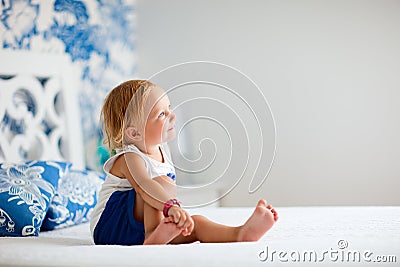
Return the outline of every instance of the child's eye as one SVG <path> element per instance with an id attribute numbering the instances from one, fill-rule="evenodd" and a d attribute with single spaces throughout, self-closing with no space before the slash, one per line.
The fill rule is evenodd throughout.
<path id="1" fill-rule="evenodd" d="M 165 114 L 165 112 L 161 112 L 158 116 L 158 118 L 160 118 L 164 116 Z"/>

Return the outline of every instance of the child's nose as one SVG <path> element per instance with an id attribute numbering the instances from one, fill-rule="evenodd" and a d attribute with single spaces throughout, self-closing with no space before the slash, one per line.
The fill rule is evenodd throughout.
<path id="1" fill-rule="evenodd" d="M 174 122 L 176 118 L 175 112 L 171 111 L 170 110 L 169 119 L 172 123 L 173 120 Z"/>

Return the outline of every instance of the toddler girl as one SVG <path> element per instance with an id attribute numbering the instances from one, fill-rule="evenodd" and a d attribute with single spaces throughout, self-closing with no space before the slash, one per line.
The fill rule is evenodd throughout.
<path id="1" fill-rule="evenodd" d="M 197 241 L 206 242 L 221 242 L 256 241 L 260 238 L 271 228 L 278 218 L 278 214 L 272 206 L 267 204 L 265 200 L 260 200 L 251 216 L 243 225 L 236 227 L 227 226 L 215 223 L 202 216 L 190 216 L 188 212 L 180 207 L 180 203 L 176 198 L 175 173 L 167 143 L 175 137 L 175 115 L 170 106 L 170 102 L 163 89 L 146 80 L 130 80 L 119 85 L 110 92 L 106 98 L 101 113 L 104 124 L 105 141 L 113 155 L 103 166 L 107 176 L 98 197 L 98 203 L 93 211 L 90 226 L 91 231 L 95 244 L 141 245 L 146 244 L 177 244 Z"/>

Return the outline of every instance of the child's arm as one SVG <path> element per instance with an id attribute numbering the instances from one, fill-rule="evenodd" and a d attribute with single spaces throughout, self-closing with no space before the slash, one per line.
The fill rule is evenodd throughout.
<path id="1" fill-rule="evenodd" d="M 153 207 L 161 211 L 163 210 L 164 204 L 170 199 L 175 197 L 167 193 L 165 189 L 156 181 L 150 178 L 147 172 L 144 161 L 140 156 L 134 153 L 125 153 L 124 155 L 126 164 L 128 169 L 124 173 L 127 178 L 134 188 L 137 193 L 142 197 L 144 201 Z"/>
<path id="2" fill-rule="evenodd" d="M 124 175 L 132 185 L 137 193 L 142 197 L 144 201 L 153 207 L 158 210 L 163 211 L 164 205 L 170 199 L 175 197 L 175 194 L 170 194 L 162 187 L 160 183 L 150 178 L 147 172 L 144 161 L 140 156 L 134 153 L 125 153 L 124 155 L 127 169 L 123 171 Z M 183 235 L 190 235 L 194 227 L 194 223 L 192 218 L 186 211 L 179 207 L 174 205 L 168 211 L 168 215 L 172 217 L 174 221 L 179 227 L 183 229 Z"/>

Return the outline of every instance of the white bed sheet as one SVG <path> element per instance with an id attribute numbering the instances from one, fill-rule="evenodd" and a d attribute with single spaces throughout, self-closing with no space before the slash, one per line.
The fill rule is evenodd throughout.
<path id="1" fill-rule="evenodd" d="M 293 266 L 309 266 L 308 255 L 304 261 L 303 255 L 309 251 L 314 251 L 320 261 L 325 251 L 331 252 L 340 251 L 331 259 L 326 253 L 319 265 L 340 266 L 360 266 L 366 264 L 363 257 L 358 263 L 357 258 L 350 257 L 350 263 L 345 257 L 343 262 L 340 253 L 351 251 L 358 251 L 362 254 L 370 252 L 369 259 L 374 260 L 378 256 L 394 256 L 390 260 L 397 263 L 387 263 L 383 266 L 399 266 L 400 258 L 400 207 L 287 207 L 278 209 L 280 220 L 259 242 L 247 243 L 213 244 L 197 243 L 182 245 L 140 246 L 94 246 L 91 240 L 88 223 L 64 229 L 47 232 L 41 232 L 39 237 L 11 238 L 0 238 L 0 266 L 7 266 L 268 266 L 292 263 Z M 218 222 L 231 225 L 238 225 L 244 222 L 251 213 L 253 208 L 205 208 L 198 210 L 192 210 L 191 214 L 202 214 Z M 302 258 L 299 262 L 293 262 L 289 254 L 295 257 L 300 254 Z M 342 250 L 338 247 L 347 243 L 347 247 Z M 267 247 L 269 256 L 265 260 Z M 377 266 L 370 261 L 369 266 Z M 356 258 L 356 262 L 351 261 Z"/>

